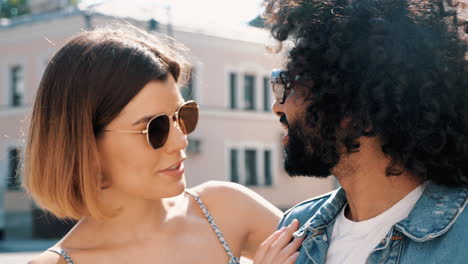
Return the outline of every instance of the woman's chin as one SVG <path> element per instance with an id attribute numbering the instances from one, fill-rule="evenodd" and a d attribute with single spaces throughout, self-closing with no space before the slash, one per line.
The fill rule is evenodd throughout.
<path id="1" fill-rule="evenodd" d="M 166 189 L 168 193 L 165 195 L 168 195 L 164 198 L 166 198 L 174 197 L 180 195 L 184 192 L 186 188 L 186 184 L 185 177 L 182 177 L 180 181 L 176 183 L 172 186 L 171 187 Z"/>

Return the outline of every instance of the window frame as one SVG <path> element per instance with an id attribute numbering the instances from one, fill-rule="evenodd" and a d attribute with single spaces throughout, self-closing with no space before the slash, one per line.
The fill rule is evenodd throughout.
<path id="1" fill-rule="evenodd" d="M 269 86 L 269 76 L 271 69 L 265 70 L 262 66 L 249 64 L 247 65 L 243 65 L 236 67 L 229 66 L 225 68 L 225 89 L 226 93 L 225 98 L 225 108 L 231 111 L 256 112 L 269 112 L 272 102 L 272 95 L 270 89 L 265 89 L 264 84 L 265 77 L 267 78 Z M 254 77 L 253 86 L 253 109 L 246 109 L 245 79 L 245 77 L 250 75 Z M 231 85 L 231 74 L 235 75 L 237 80 L 234 86 Z M 265 102 L 265 92 L 268 91 L 267 97 L 270 101 L 269 103 Z M 232 92 L 232 87 L 236 87 L 234 93 Z M 232 98 L 231 94 L 235 94 L 236 98 Z M 233 100 L 235 103 L 233 106 Z"/>
<path id="2" fill-rule="evenodd" d="M 274 158 L 277 152 L 273 145 L 250 143 L 246 143 L 244 144 L 226 144 L 225 152 L 226 154 L 225 162 L 226 168 L 226 180 L 232 182 L 232 177 L 231 173 L 232 169 L 232 163 L 231 156 L 232 150 L 237 150 L 237 163 L 238 183 L 248 187 L 270 188 L 275 186 L 277 179 L 276 179 L 278 172 L 277 159 Z M 247 177 L 247 171 L 245 159 L 246 153 L 249 150 L 256 150 L 256 179 L 257 183 L 253 185 L 248 184 Z M 270 169 L 271 183 L 267 184 L 265 165 L 265 151 L 269 151 L 270 155 Z"/>

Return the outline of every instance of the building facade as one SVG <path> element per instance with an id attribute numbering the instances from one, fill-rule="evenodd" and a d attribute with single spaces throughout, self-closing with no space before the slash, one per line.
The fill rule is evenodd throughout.
<path id="1" fill-rule="evenodd" d="M 146 20 L 126 19 L 133 24 L 144 29 L 168 33 L 191 50 L 190 59 L 195 67 L 189 86 L 181 90 L 187 99 L 195 99 L 201 106 L 199 126 L 189 137 L 188 158 L 186 162 L 186 178 L 189 187 L 209 180 L 232 181 L 240 183 L 254 190 L 281 209 L 285 209 L 304 199 L 329 191 L 336 187 L 336 182 L 332 179 L 289 178 L 283 169 L 281 138 L 283 131 L 279 124 L 278 119 L 271 111 L 273 99 L 269 86 L 269 74 L 271 69 L 280 67 L 281 59 L 280 55 L 267 55 L 264 43 L 268 32 L 247 26 L 241 30 L 228 30 L 223 32 L 189 28 L 176 25 L 159 24 L 156 20 Z M 2 238 L 15 239 L 39 238 L 60 235 L 69 225 L 58 231 L 51 228 L 55 220 L 41 212 L 20 188 L 20 178 L 16 170 L 18 159 L 23 148 L 28 127 L 28 119 L 40 79 L 49 60 L 68 38 L 82 30 L 86 30 L 116 22 L 114 18 L 100 13 L 75 8 L 34 15 L 13 20 L 0 26 L 0 230 Z"/>

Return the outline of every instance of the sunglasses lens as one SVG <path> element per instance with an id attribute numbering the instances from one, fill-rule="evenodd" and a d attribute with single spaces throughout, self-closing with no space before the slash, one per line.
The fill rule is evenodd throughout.
<path id="1" fill-rule="evenodd" d="M 148 138 L 151 145 L 154 149 L 157 149 L 161 147 L 165 144 L 168 137 L 170 125 L 169 121 L 169 117 L 166 115 L 161 115 L 151 120 L 148 125 Z"/>
<path id="2" fill-rule="evenodd" d="M 154 149 L 162 148 L 166 142 L 169 134 L 170 126 L 170 121 L 168 115 L 161 115 L 151 120 L 148 125 L 148 136 L 149 142 Z M 194 102 L 189 102 L 181 107 L 179 110 L 179 125 L 182 132 L 186 135 L 194 131 L 196 127 L 198 120 L 198 105 Z"/>
<path id="3" fill-rule="evenodd" d="M 189 134 L 194 131 L 197 125 L 198 121 L 198 107 L 197 103 L 193 102 L 189 102 L 181 107 L 179 110 L 179 125 L 181 129 L 185 135 Z"/>

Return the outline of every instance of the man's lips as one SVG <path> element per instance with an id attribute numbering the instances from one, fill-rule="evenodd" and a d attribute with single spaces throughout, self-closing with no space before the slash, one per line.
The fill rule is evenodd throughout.
<path id="1" fill-rule="evenodd" d="M 286 117 L 287 116 L 283 114 L 280 118 L 280 120 L 279 120 L 282 127 L 285 131 L 285 133 L 282 138 L 281 140 L 284 147 L 286 145 L 289 139 L 288 133 L 289 127 L 288 122 Z"/>
<path id="2" fill-rule="evenodd" d="M 288 142 L 289 140 L 288 132 L 286 130 L 286 132 L 283 136 L 281 140 L 283 145 L 285 146 Z"/>

